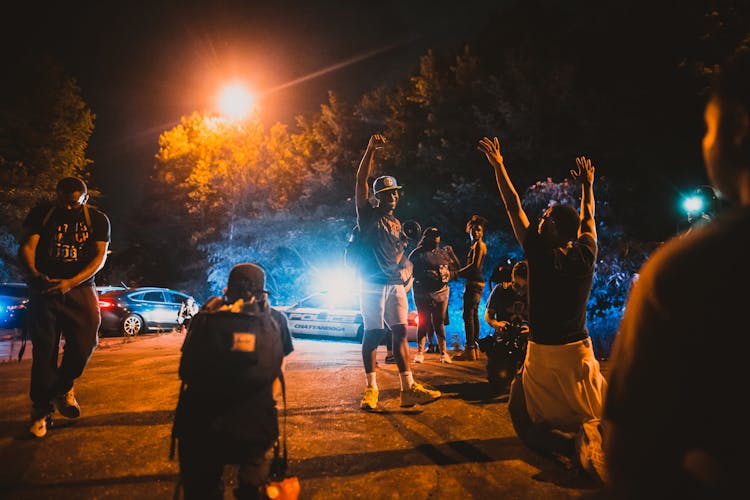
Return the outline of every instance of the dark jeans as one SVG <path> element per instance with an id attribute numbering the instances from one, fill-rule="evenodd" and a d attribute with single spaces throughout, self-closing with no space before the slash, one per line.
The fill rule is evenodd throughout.
<path id="1" fill-rule="evenodd" d="M 426 292 L 422 292 L 415 288 L 414 293 L 414 300 L 419 314 L 418 335 L 418 343 L 419 349 L 424 350 L 425 342 L 428 337 L 431 338 L 433 329 L 437 338 L 437 343 L 441 354 L 445 352 L 446 344 L 445 319 L 447 315 L 448 303 L 448 292 L 441 294 L 437 297 Z"/>
<path id="2" fill-rule="evenodd" d="M 225 465 L 233 462 L 226 460 L 226 447 L 235 448 L 243 445 L 235 440 L 230 443 L 217 439 L 210 433 L 199 436 L 181 437 L 178 442 L 180 474 L 185 500 L 224 500 L 224 485 L 223 474 Z M 234 498 L 254 500 L 260 498 L 259 487 L 265 483 L 268 478 L 273 457 L 273 449 L 252 451 L 252 445 L 248 444 L 247 458 L 238 464 L 237 477 L 237 487 L 234 491 Z"/>
<path id="3" fill-rule="evenodd" d="M 65 294 L 43 295 L 35 291 L 31 291 L 28 313 L 28 323 L 29 333 L 32 344 L 32 361 L 30 395 L 35 416 L 50 413 L 53 409 L 51 402 L 54 397 L 65 393 L 73 387 L 74 382 L 82 373 L 98 343 L 98 331 L 101 319 L 97 293 L 93 285 L 75 287 Z M 58 366 L 59 345 L 61 337 L 65 339 L 64 349 L 61 361 Z"/>
<path id="4" fill-rule="evenodd" d="M 466 281 L 463 299 L 463 316 L 466 340 L 465 345 L 467 349 L 477 347 L 479 338 L 480 327 L 478 311 L 484 287 L 484 283 L 480 282 Z"/>

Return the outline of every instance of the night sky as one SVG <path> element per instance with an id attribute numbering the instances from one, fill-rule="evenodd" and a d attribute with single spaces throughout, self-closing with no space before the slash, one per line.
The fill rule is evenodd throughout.
<path id="1" fill-rule="evenodd" d="M 4 6 L 4 48 L 35 56 L 49 54 L 80 84 L 83 98 L 97 116 L 87 156 L 93 159 L 93 180 L 108 198 L 97 201 L 112 212 L 128 208 L 137 197 L 156 152 L 159 133 L 178 124 L 180 117 L 196 111 L 213 112 L 214 96 L 223 82 L 232 79 L 244 80 L 262 95 L 260 113 L 266 125 L 279 121 L 293 125 L 295 115 L 314 112 L 326 101 L 329 89 L 348 99 L 403 76 L 428 49 L 457 46 L 485 27 L 485 21 L 501 2 L 480 0 L 448 1 L 409 1 L 387 0 L 378 2 L 277 0 L 272 2 L 238 1 L 135 1 L 123 2 L 17 2 L 10 8 Z"/>

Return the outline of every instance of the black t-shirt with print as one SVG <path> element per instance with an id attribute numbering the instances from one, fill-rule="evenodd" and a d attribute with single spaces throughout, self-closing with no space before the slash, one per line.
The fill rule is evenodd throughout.
<path id="1" fill-rule="evenodd" d="M 494 287 L 489 297 L 487 304 L 487 309 L 493 311 L 493 319 L 500 321 L 507 321 L 514 324 L 528 322 L 528 307 L 526 294 L 519 294 L 512 286 L 511 282 L 503 282 Z"/>
<path id="2" fill-rule="evenodd" d="M 110 221 L 104 213 L 93 207 L 88 207 L 92 227 L 88 227 L 82 208 L 71 210 L 55 207 L 47 221 L 43 224 L 45 218 L 54 205 L 50 204 L 41 204 L 31 210 L 23 223 L 27 234 L 39 234 L 40 238 L 36 249 L 35 262 L 37 270 L 51 278 L 64 279 L 73 277 L 83 269 L 95 258 L 95 241 L 110 242 Z M 81 284 L 90 284 L 94 281 L 93 277 Z"/>

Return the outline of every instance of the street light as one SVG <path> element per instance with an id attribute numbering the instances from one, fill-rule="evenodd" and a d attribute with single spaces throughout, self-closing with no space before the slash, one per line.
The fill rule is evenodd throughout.
<path id="1" fill-rule="evenodd" d="M 689 217 L 694 214 L 698 214 L 704 211 L 706 205 L 706 201 L 701 195 L 695 194 L 691 195 L 684 199 L 683 204 L 683 208 L 686 213 Z"/>
<path id="2" fill-rule="evenodd" d="M 697 188 L 689 195 L 682 199 L 682 207 L 687 216 L 687 221 L 691 226 L 711 220 L 715 214 L 717 207 L 717 194 L 713 187 L 709 185 L 702 185 Z"/>
<path id="3" fill-rule="evenodd" d="M 232 83 L 225 86 L 218 95 L 218 107 L 222 114 L 233 120 L 240 120 L 248 116 L 253 110 L 255 106 L 255 96 L 247 87 L 240 83 Z"/>

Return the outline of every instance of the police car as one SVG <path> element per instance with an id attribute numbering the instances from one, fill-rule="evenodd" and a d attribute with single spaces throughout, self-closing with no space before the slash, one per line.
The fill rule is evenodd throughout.
<path id="1" fill-rule="evenodd" d="M 324 291 L 312 294 L 290 306 L 275 306 L 274 308 L 282 312 L 287 316 L 288 324 L 291 333 L 293 337 L 331 338 L 361 341 L 363 336 L 363 321 L 359 308 L 359 296 L 353 293 L 343 294 L 335 294 Z M 418 315 L 416 311 L 410 311 L 408 316 L 407 333 L 408 342 L 417 342 L 417 333 Z"/>

